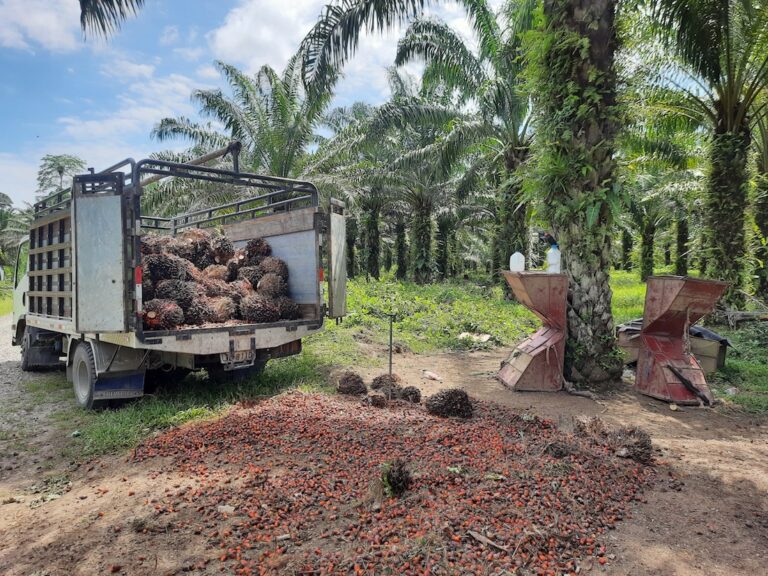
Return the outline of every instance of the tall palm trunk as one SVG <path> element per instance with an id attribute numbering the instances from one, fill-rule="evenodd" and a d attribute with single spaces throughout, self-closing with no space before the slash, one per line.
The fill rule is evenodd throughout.
<path id="1" fill-rule="evenodd" d="M 432 213 L 433 207 L 431 199 L 427 198 L 422 198 L 414 207 L 411 229 L 412 235 L 413 270 L 415 283 L 424 284 L 431 280 L 433 267 L 432 256 Z"/>
<path id="2" fill-rule="evenodd" d="M 367 249 L 366 270 L 367 274 L 378 280 L 380 276 L 380 233 L 379 229 L 380 215 L 380 208 L 378 204 L 371 207 L 367 215 L 365 233 L 366 231 L 366 245 Z"/>
<path id="3" fill-rule="evenodd" d="M 689 225 L 687 213 L 681 213 L 677 219 L 676 232 L 676 248 L 675 271 L 676 275 L 684 276 L 688 274 L 688 256 L 689 234 Z"/>
<path id="4" fill-rule="evenodd" d="M 347 218 L 346 227 L 347 261 L 347 274 L 349 278 L 354 278 L 356 274 L 356 246 L 358 231 L 357 219 L 353 217 Z"/>
<path id="5" fill-rule="evenodd" d="M 403 280 L 407 277 L 408 263 L 408 249 L 406 235 L 406 226 L 403 217 L 399 214 L 395 227 L 395 241 L 396 263 L 397 267 L 396 276 L 397 280 Z"/>
<path id="6" fill-rule="evenodd" d="M 758 251 L 756 255 L 760 262 L 760 267 L 757 271 L 757 279 L 756 294 L 761 298 L 768 301 L 768 166 L 759 166 L 758 172 L 756 191 L 756 199 L 754 209 L 755 220 L 760 233 L 760 243 Z"/>
<path id="7" fill-rule="evenodd" d="M 391 245 L 387 243 L 384 247 L 383 252 L 383 268 L 385 272 L 389 272 L 391 270 L 393 262 L 393 258 L 392 249 Z"/>
<path id="8" fill-rule="evenodd" d="M 446 279 L 450 276 L 451 262 L 451 246 L 452 234 L 455 228 L 455 220 L 449 215 L 445 215 L 438 218 L 437 225 L 437 236 L 436 240 L 437 255 L 436 262 L 438 275 L 442 279 Z"/>
<path id="9" fill-rule="evenodd" d="M 748 151 L 750 136 L 748 128 L 744 127 L 738 132 L 718 131 L 713 137 L 710 149 L 710 169 L 707 179 L 705 220 L 707 231 L 707 245 L 703 248 L 707 258 L 706 272 L 709 277 L 729 282 L 730 286 L 724 297 L 726 304 L 737 309 L 743 307 L 744 299 L 741 289 L 743 285 L 745 246 L 745 212 L 747 203 L 748 173 Z"/>
<path id="10" fill-rule="evenodd" d="M 641 234 L 641 281 L 645 282 L 649 276 L 652 276 L 654 272 L 654 255 L 655 241 L 656 225 L 652 218 L 646 218 L 643 223 Z"/>
<path id="11" fill-rule="evenodd" d="M 632 235 L 629 230 L 624 229 L 622 230 L 621 247 L 622 252 L 621 257 L 621 266 L 623 270 L 628 271 L 632 269 L 632 262 L 631 257 L 634 241 Z"/>
<path id="12" fill-rule="evenodd" d="M 565 272 L 569 275 L 568 340 L 566 354 L 566 376 L 575 381 L 586 382 L 616 381 L 621 373 L 621 363 L 615 347 L 609 278 L 613 219 L 606 197 L 613 194 L 615 138 L 619 111 L 616 100 L 615 52 L 617 45 L 615 29 L 615 0 L 544 0 L 545 33 L 539 55 L 536 91 L 540 106 L 539 124 L 536 135 L 540 145 L 539 169 L 544 190 L 547 194 L 548 216 L 563 253 Z"/>

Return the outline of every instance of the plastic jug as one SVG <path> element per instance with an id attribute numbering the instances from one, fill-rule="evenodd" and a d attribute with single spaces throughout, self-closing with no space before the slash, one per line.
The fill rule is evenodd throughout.
<path id="1" fill-rule="evenodd" d="M 525 259 L 524 255 L 519 252 L 515 252 L 514 254 L 510 256 L 509 265 L 509 270 L 515 272 L 521 272 L 525 270 Z"/>
<path id="2" fill-rule="evenodd" d="M 561 272 L 561 253 L 558 246 L 555 244 L 550 247 L 547 253 L 547 272 L 552 274 Z"/>

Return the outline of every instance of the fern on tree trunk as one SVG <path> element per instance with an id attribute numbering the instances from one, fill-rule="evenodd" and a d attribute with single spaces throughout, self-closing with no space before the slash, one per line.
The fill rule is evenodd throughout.
<path id="1" fill-rule="evenodd" d="M 611 205 L 618 206 L 621 200 L 614 188 L 614 142 L 619 111 L 616 100 L 615 52 L 617 45 L 614 22 L 616 0 L 544 0 L 545 29 L 533 54 L 538 60 L 534 73 L 540 110 L 537 132 L 539 181 L 545 194 L 548 216 L 563 253 L 564 269 L 569 277 L 568 336 L 566 355 L 566 376 L 575 381 L 596 382 L 617 380 L 621 373 L 621 362 L 615 346 L 609 279 L 613 225 Z"/>

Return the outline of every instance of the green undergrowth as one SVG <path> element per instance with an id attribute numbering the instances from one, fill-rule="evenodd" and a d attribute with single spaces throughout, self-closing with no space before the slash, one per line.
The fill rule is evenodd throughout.
<path id="1" fill-rule="evenodd" d="M 750 412 L 763 413 L 768 412 L 768 322 L 754 322 L 745 324 L 734 330 L 728 329 L 719 332 L 729 338 L 734 348 L 729 348 L 725 367 L 709 377 L 709 381 L 719 396 Z"/>
<path id="2" fill-rule="evenodd" d="M 485 348 L 512 344 L 535 330 L 538 324 L 536 317 L 521 305 L 504 299 L 501 287 L 464 282 L 449 282 L 425 285 L 396 282 L 391 280 L 373 281 L 356 279 L 348 282 L 348 314 L 341 325 L 328 327 L 325 333 L 317 338 L 319 347 L 327 345 L 325 339 L 337 343 L 344 341 L 345 335 L 352 335 L 351 342 L 384 346 L 388 345 L 390 314 L 393 318 L 394 344 L 400 348 L 416 353 Z M 459 337 L 462 333 L 491 335 L 486 343 Z M 342 351 L 341 360 L 349 360 L 348 351 Z"/>
<path id="3" fill-rule="evenodd" d="M 153 432 L 197 420 L 201 420 L 217 416 L 238 402 L 268 397 L 290 389 L 298 389 L 306 391 L 321 391 L 326 386 L 328 363 L 308 351 L 298 356 L 270 362 L 263 373 L 248 379 L 217 384 L 210 381 L 204 373 L 190 375 L 181 382 L 172 386 L 160 387 L 155 393 L 134 401 L 127 401 L 118 407 L 94 411 L 84 411 L 73 405 L 53 416 L 63 433 L 74 434 L 70 448 L 70 456 L 76 459 L 110 453 L 136 446 L 142 439 Z"/>

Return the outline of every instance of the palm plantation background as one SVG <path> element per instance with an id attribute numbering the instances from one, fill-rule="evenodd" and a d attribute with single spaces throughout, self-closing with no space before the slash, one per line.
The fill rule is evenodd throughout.
<path id="1" fill-rule="evenodd" d="M 313 180 L 326 197 L 341 197 L 349 204 L 348 249 L 350 274 L 376 278 L 387 275 L 421 284 L 456 277 L 500 283 L 497 273 L 512 252 L 522 251 L 535 266 L 543 251 L 535 232 L 548 229 L 559 239 L 570 284 L 568 367 L 571 380 L 595 382 L 614 378 L 621 368 L 614 346 L 610 270 L 631 270 L 643 280 L 661 267 L 679 274 L 693 272 L 731 282 L 725 303 L 739 309 L 749 300 L 768 297 L 768 28 L 768 5 L 761 1 L 714 2 L 699 0 L 510 0 L 494 11 L 486 0 L 461 0 L 475 37 L 469 42 L 446 23 L 428 16 L 424 0 L 337 0 L 326 7 L 284 70 L 273 70 L 267 61 L 254 76 L 217 61 L 227 90 L 197 90 L 191 95 L 203 121 L 180 117 L 162 119 L 152 133 L 160 145 L 189 145 L 185 152 L 158 152 L 165 158 L 188 159 L 237 139 L 243 143 L 242 167 L 250 171 Z M 391 98 L 379 107 L 360 103 L 344 108 L 331 108 L 334 92 L 364 33 L 405 26 L 390 73 Z M 184 188 L 171 180 L 146 190 L 145 210 L 166 215 L 218 201 L 216 189 Z M 110 34 L 144 3 L 140 0 L 81 0 L 82 23 L 87 34 Z M 23 232 L 28 213 L 0 200 L 0 236 L 6 261 Z M 47 158 L 41 167 L 40 194 L 66 183 L 79 159 Z M 419 78 L 405 72 L 404 64 L 424 63 Z"/>

